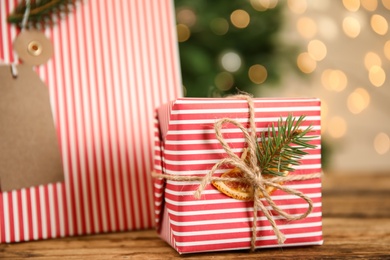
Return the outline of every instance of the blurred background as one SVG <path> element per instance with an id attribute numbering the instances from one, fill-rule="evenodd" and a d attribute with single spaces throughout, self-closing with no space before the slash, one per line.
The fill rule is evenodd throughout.
<path id="1" fill-rule="evenodd" d="M 187 97 L 216 97 L 236 93 L 238 89 L 251 93 L 257 97 L 317 97 L 321 99 L 323 151 L 323 162 L 326 171 L 349 173 L 363 172 L 367 173 L 388 171 L 390 167 L 390 94 L 388 74 L 390 66 L 390 39 L 389 34 L 390 0 L 354 0 L 332 1 L 297 0 L 213 0 L 175 0 L 177 27 L 184 93 Z"/>

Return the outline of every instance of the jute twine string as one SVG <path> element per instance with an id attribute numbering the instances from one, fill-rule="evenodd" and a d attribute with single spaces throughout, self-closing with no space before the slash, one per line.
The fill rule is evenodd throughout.
<path id="1" fill-rule="evenodd" d="M 313 203 L 311 199 L 300 191 L 278 184 L 284 182 L 313 179 L 321 177 L 321 173 L 308 174 L 302 175 L 281 176 L 264 179 L 261 170 L 258 165 L 256 153 L 257 138 L 256 134 L 255 115 L 254 103 L 251 97 L 247 95 L 237 95 L 232 98 L 247 100 L 249 108 L 249 116 L 250 132 L 242 124 L 235 120 L 228 118 L 223 118 L 217 121 L 214 126 L 216 137 L 224 149 L 228 156 L 216 163 L 208 173 L 204 177 L 194 176 L 186 176 L 152 173 L 152 177 L 178 181 L 201 181 L 198 187 L 194 194 L 195 198 L 200 199 L 203 191 L 210 182 L 215 181 L 245 182 L 251 184 L 254 192 L 253 197 L 253 217 L 251 243 L 251 251 L 254 251 L 256 247 L 258 210 L 262 211 L 271 225 L 279 244 L 283 244 L 286 239 L 283 233 L 281 232 L 272 216 L 271 211 L 267 209 L 260 197 L 261 193 L 267 202 L 270 208 L 289 221 L 299 220 L 307 217 L 311 212 L 313 208 Z M 286 212 L 276 205 L 266 190 L 266 186 L 274 187 L 292 195 L 298 196 L 307 202 L 308 206 L 307 211 L 300 215 L 293 215 Z M 249 152 L 248 160 L 242 159 L 235 154 L 222 136 L 222 126 L 227 123 L 231 123 L 237 127 L 243 132 L 247 146 L 247 152 Z M 213 177 L 215 171 L 223 165 L 229 165 L 239 168 L 243 173 L 243 178 Z"/>

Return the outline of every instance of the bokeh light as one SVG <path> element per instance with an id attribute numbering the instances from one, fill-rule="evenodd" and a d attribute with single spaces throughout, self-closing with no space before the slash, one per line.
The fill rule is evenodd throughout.
<path id="1" fill-rule="evenodd" d="M 380 57 L 377 53 L 371 51 L 367 53 L 366 54 L 364 60 L 364 64 L 367 70 L 370 70 L 373 66 L 377 66 L 381 67 L 382 65 L 382 61 Z"/>
<path id="2" fill-rule="evenodd" d="M 313 40 L 309 42 L 308 47 L 308 52 L 313 59 L 317 61 L 321 61 L 322 60 L 326 57 L 327 51 L 326 45 L 321 41 L 319 40 Z"/>
<path id="3" fill-rule="evenodd" d="M 370 96 L 368 92 L 363 88 L 356 88 L 348 97 L 347 102 L 347 106 L 351 113 L 355 114 L 359 114 L 360 113 L 365 109 L 367 108 L 370 102 Z"/>
<path id="4" fill-rule="evenodd" d="M 343 28 L 344 33 L 349 37 L 352 38 L 356 38 L 360 33 L 361 29 L 361 25 L 358 20 L 355 17 L 349 16 L 345 18 L 344 18 L 342 26 Z"/>
<path id="5" fill-rule="evenodd" d="M 382 0 L 382 3 L 385 8 L 389 10 L 390 10 L 390 0 Z"/>
<path id="6" fill-rule="evenodd" d="M 381 132 L 377 134 L 374 139 L 374 148 L 376 152 L 380 155 L 386 154 L 390 149 L 390 139 L 388 135 L 385 133 Z"/>
<path id="7" fill-rule="evenodd" d="M 377 8 L 378 4 L 377 0 L 360 0 L 361 4 L 363 7 L 364 8 L 369 11 L 375 11 Z"/>
<path id="8" fill-rule="evenodd" d="M 327 131 L 331 137 L 336 138 L 340 138 L 344 136 L 346 134 L 347 130 L 347 124 L 344 118 L 343 118 L 339 116 L 333 116 L 328 122 Z"/>
<path id="9" fill-rule="evenodd" d="M 240 57 L 237 53 L 230 51 L 223 54 L 221 60 L 222 67 L 227 71 L 230 72 L 235 72 L 239 70 L 241 66 L 242 62 Z"/>
<path id="10" fill-rule="evenodd" d="M 298 14 L 303 14 L 307 9 L 307 1 L 305 0 L 288 0 L 288 2 L 287 3 L 289 8 L 293 13 Z"/>
<path id="11" fill-rule="evenodd" d="M 360 1 L 358 0 L 344 0 L 342 1 L 344 6 L 348 11 L 355 12 L 359 10 L 360 5 Z"/>
<path id="12" fill-rule="evenodd" d="M 259 64 L 254 64 L 256 65 L 253 65 L 249 68 L 248 75 L 251 81 L 256 84 L 260 84 L 264 82 L 267 78 L 268 74 L 267 70 L 264 66 Z"/>
<path id="13" fill-rule="evenodd" d="M 250 17 L 248 13 L 245 11 L 241 9 L 240 9 L 233 11 L 230 17 L 232 23 L 235 27 L 240 28 L 240 29 L 245 28 L 249 25 L 250 21 Z"/>
<path id="14" fill-rule="evenodd" d="M 371 19 L 370 23 L 372 28 L 374 31 L 375 32 L 380 35 L 384 35 L 387 33 L 388 29 L 388 23 L 386 19 L 382 16 L 377 14 L 374 14 L 371 18 Z"/>
<path id="15" fill-rule="evenodd" d="M 266 10 L 275 8 L 278 3 L 278 0 L 250 0 L 250 2 L 253 8 L 258 11 L 266 11 Z"/>
<path id="16" fill-rule="evenodd" d="M 378 66 L 372 66 L 369 71 L 369 79 L 372 84 L 377 87 L 379 87 L 383 85 L 386 79 L 386 74 L 382 67 Z"/>
<path id="17" fill-rule="evenodd" d="M 190 30 L 187 25 L 183 24 L 178 24 L 177 26 L 177 30 L 178 40 L 179 42 L 183 42 L 187 41 L 190 37 L 191 33 Z"/>
<path id="18" fill-rule="evenodd" d="M 211 30 L 217 35 L 224 35 L 228 32 L 229 28 L 229 24 L 227 20 L 223 18 L 216 18 L 211 21 L 210 26 Z"/>
<path id="19" fill-rule="evenodd" d="M 300 54 L 299 55 L 297 59 L 297 65 L 300 70 L 305 73 L 311 73 L 316 69 L 317 63 L 311 56 L 309 53 L 305 52 Z"/>
<path id="20" fill-rule="evenodd" d="M 390 60 L 390 40 L 386 41 L 386 42 L 384 46 L 384 49 L 383 50 L 385 55 L 388 60 Z"/>
<path id="21" fill-rule="evenodd" d="M 322 37 L 328 40 L 332 40 L 337 38 L 339 31 L 339 29 L 336 22 L 332 19 L 328 17 L 320 17 L 318 20 L 318 30 Z"/>
<path id="22" fill-rule="evenodd" d="M 218 74 L 215 79 L 215 83 L 218 89 L 225 91 L 229 90 L 234 84 L 234 78 L 230 73 L 226 72 L 222 72 Z"/>
<path id="23" fill-rule="evenodd" d="M 328 70 L 324 70 L 321 76 L 321 81 L 323 86 L 328 90 L 339 92 L 340 92 L 345 89 L 348 83 L 348 79 L 346 75 L 343 71 L 339 70 L 326 69 Z"/>
<path id="24" fill-rule="evenodd" d="M 195 13 L 193 10 L 185 8 L 177 10 L 177 14 L 176 19 L 177 19 L 177 23 L 182 24 L 184 24 L 190 27 L 196 24 L 197 18 Z"/>
<path id="25" fill-rule="evenodd" d="M 330 3 L 329 1 L 308 1 L 308 8 L 313 9 L 311 10 L 322 11 L 327 11 L 329 9 Z"/>
<path id="26" fill-rule="evenodd" d="M 317 25 L 314 21 L 314 20 L 308 17 L 302 17 L 298 19 L 297 24 L 297 29 L 300 35 L 304 38 L 309 39 L 315 36 L 317 32 Z"/>

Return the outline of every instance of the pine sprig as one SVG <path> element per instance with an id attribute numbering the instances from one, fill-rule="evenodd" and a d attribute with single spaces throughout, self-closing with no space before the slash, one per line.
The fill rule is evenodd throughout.
<path id="1" fill-rule="evenodd" d="M 260 141 L 256 143 L 258 144 L 256 153 L 260 169 L 261 169 L 263 174 L 268 174 L 280 176 L 284 176 L 286 171 L 289 172 L 294 170 L 292 166 L 300 164 L 300 159 L 308 153 L 303 149 L 316 147 L 308 142 L 314 138 L 314 136 L 305 136 L 311 131 L 312 127 L 310 126 L 303 130 L 300 129 L 300 127 L 305 117 L 306 116 L 300 116 L 297 120 L 291 115 L 289 115 L 284 122 L 281 117 L 278 121 L 277 130 L 273 124 L 268 129 L 268 131 L 264 132 L 260 135 Z"/>
<path id="2" fill-rule="evenodd" d="M 72 11 L 75 7 L 75 3 L 82 0 L 30 0 L 30 10 L 27 25 L 27 27 L 38 27 L 53 26 L 58 20 Z M 17 24 L 20 28 L 23 18 L 24 14 L 26 10 L 26 1 L 22 0 L 15 8 L 13 12 L 8 16 L 7 21 L 10 23 Z"/>

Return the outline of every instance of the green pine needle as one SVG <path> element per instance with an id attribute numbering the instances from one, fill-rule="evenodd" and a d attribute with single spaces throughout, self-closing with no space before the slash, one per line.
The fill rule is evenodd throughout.
<path id="1" fill-rule="evenodd" d="M 37 27 L 52 26 L 62 17 L 67 14 L 71 12 L 75 7 L 75 3 L 81 0 L 31 0 L 30 6 L 30 10 L 28 18 L 27 27 Z M 8 22 L 18 25 L 20 28 L 23 18 L 24 14 L 26 10 L 26 1 L 21 1 L 15 8 L 13 12 L 7 18 Z"/>
<path id="2" fill-rule="evenodd" d="M 313 128 L 310 126 L 303 130 L 299 129 L 305 117 L 306 116 L 301 116 L 297 119 L 289 115 L 283 123 L 282 117 L 278 121 L 277 130 L 273 123 L 268 129 L 268 131 L 261 133 L 259 142 L 257 142 L 257 149 L 256 153 L 260 169 L 261 169 L 263 174 L 269 174 L 279 176 L 284 176 L 286 171 L 290 172 L 295 170 L 291 167 L 300 164 L 300 160 L 304 155 L 309 154 L 303 149 L 311 148 L 315 148 L 316 146 L 309 143 L 315 136 L 306 136 Z"/>

